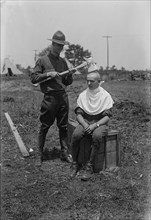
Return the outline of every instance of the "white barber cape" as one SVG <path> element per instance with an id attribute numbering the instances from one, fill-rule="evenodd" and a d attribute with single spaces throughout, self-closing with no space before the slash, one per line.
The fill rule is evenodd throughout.
<path id="1" fill-rule="evenodd" d="M 85 112 L 90 115 L 95 115 L 99 114 L 105 110 L 109 109 L 114 106 L 113 105 L 114 102 L 110 94 L 104 89 L 100 86 L 94 90 L 91 90 L 88 88 L 82 92 L 79 96 L 77 100 L 77 106 L 78 106 L 84 110 L 84 112 Z"/>

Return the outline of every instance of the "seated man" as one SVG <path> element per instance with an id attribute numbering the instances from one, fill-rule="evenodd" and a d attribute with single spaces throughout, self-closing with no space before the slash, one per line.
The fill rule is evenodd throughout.
<path id="1" fill-rule="evenodd" d="M 91 139 L 91 147 L 92 147 L 89 159 L 85 167 L 84 172 L 80 180 L 88 180 L 91 176 L 93 172 L 93 166 L 96 153 L 97 155 L 98 150 L 101 146 L 102 138 L 108 130 L 108 123 L 111 116 L 111 109 L 113 106 L 113 102 L 112 98 L 108 92 L 100 86 L 101 79 L 99 72 L 95 70 L 92 72 L 88 73 L 87 78 L 87 82 L 88 88 L 82 92 L 79 96 L 77 100 L 77 106 L 75 110 L 76 115 L 78 123 L 79 123 L 73 133 L 71 141 L 71 145 L 73 161 L 73 171 L 71 177 L 76 176 L 78 171 L 79 171 L 80 165 L 78 162 L 78 157 L 80 145 L 82 138 L 87 137 Z"/>

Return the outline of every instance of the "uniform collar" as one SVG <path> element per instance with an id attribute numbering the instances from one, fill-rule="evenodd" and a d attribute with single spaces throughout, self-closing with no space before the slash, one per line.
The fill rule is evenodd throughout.
<path id="1" fill-rule="evenodd" d="M 58 57 L 60 56 L 56 56 L 51 53 L 51 50 L 48 54 L 49 57 L 55 60 L 60 58 Z"/>

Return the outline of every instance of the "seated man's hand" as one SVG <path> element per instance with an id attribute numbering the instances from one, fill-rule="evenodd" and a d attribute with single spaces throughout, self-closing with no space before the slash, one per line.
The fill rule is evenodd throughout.
<path id="1" fill-rule="evenodd" d="M 86 122 L 85 121 L 82 125 L 85 131 L 89 126 L 90 125 Z"/>
<path id="2" fill-rule="evenodd" d="M 50 71 L 52 72 L 47 72 L 47 77 L 56 78 L 56 77 L 60 77 L 59 73 L 55 71 Z"/>
<path id="3" fill-rule="evenodd" d="M 86 135 L 90 134 L 94 131 L 96 127 L 95 123 L 90 125 L 85 129 L 85 134 L 88 134 Z"/>

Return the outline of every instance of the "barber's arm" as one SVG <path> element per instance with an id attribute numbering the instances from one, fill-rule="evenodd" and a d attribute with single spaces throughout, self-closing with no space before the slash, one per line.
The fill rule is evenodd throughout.
<path id="1" fill-rule="evenodd" d="M 65 61 L 64 62 L 64 70 L 68 70 L 68 73 L 63 76 L 62 77 L 62 83 L 66 86 L 70 85 L 71 83 L 72 85 L 73 80 L 73 76 L 72 76 L 75 71 L 76 70 L 69 69 Z"/>
<path id="2" fill-rule="evenodd" d="M 60 77 L 58 73 L 52 69 L 53 70 L 47 71 L 45 70 L 42 62 L 41 59 L 38 59 L 35 65 L 35 67 L 34 67 L 30 77 L 32 83 L 35 84 L 41 82 L 43 80 L 48 79 L 46 78 L 51 78 Z"/>

